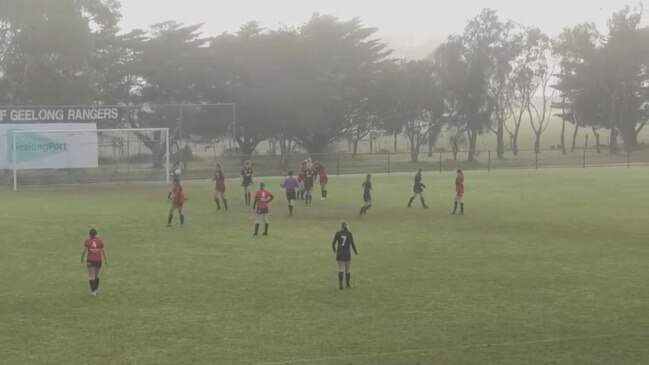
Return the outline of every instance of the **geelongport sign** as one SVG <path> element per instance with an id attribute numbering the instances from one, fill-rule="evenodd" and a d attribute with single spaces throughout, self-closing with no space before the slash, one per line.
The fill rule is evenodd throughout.
<path id="1" fill-rule="evenodd" d="M 0 169 L 10 169 L 16 164 L 16 169 L 48 169 L 71 168 L 93 168 L 98 166 L 98 141 L 95 123 L 50 123 L 46 124 L 0 124 L 0 151 L 6 151 L 6 153 L 0 153 Z"/>

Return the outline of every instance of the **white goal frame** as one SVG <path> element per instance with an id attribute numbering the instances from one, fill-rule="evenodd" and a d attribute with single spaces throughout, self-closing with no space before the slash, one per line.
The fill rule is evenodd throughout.
<path id="1" fill-rule="evenodd" d="M 166 151 L 165 155 L 166 165 L 166 182 L 169 183 L 171 174 L 170 168 L 170 157 L 171 153 L 170 148 L 170 128 L 123 128 L 119 129 L 61 129 L 55 130 L 51 129 L 35 130 L 12 130 L 12 159 L 13 181 L 14 192 L 18 190 L 18 180 L 17 178 L 19 170 L 17 160 L 17 135 L 23 133 L 51 133 L 74 132 L 80 132 L 87 133 L 92 132 L 96 133 L 107 132 L 107 133 L 114 132 L 124 133 L 125 132 L 151 132 L 164 131 L 166 136 L 165 141 Z"/>

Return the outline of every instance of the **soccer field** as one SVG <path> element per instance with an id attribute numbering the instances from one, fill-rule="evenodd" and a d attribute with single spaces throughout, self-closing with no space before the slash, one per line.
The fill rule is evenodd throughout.
<path id="1" fill-rule="evenodd" d="M 294 218 L 287 217 L 286 201 L 277 178 L 262 179 L 277 198 L 271 205 L 270 237 L 252 237 L 253 211 L 245 207 L 237 179 L 227 180 L 230 212 L 215 212 L 211 181 L 185 181 L 187 225 L 166 227 L 168 185 L 82 186 L 0 191 L 2 234 L 0 249 L 0 364 L 645 364 L 649 363 L 649 201 L 647 168 L 602 168 L 529 171 L 466 172 L 466 216 L 449 216 L 453 198 L 454 173 L 424 172 L 428 211 L 415 202 L 411 210 L 405 207 L 412 190 L 412 174 L 374 175 L 374 206 L 365 217 L 359 217 L 363 176 L 331 176 L 328 201 L 315 200 L 312 207 L 297 206 Z M 100 295 L 90 296 L 83 266 L 79 262 L 83 239 L 93 225 L 106 242 L 109 265 L 103 268 Z M 339 291 L 331 240 L 342 219 L 348 219 L 360 256 L 353 256 L 353 289 Z"/>

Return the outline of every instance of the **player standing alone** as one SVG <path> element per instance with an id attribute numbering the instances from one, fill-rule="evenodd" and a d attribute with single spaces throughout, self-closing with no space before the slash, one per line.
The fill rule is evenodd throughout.
<path id="1" fill-rule="evenodd" d="M 286 190 L 286 195 L 288 203 L 289 216 L 292 216 L 294 207 L 295 201 L 297 197 L 296 192 L 297 186 L 298 188 L 298 183 L 297 179 L 293 175 L 293 171 L 289 171 L 288 176 L 284 182 L 284 183 L 280 186 Z"/>
<path id="2" fill-rule="evenodd" d="M 366 214 L 367 210 L 369 210 L 372 206 L 371 190 L 372 190 L 371 178 L 371 174 L 367 174 L 365 182 L 362 183 L 363 191 L 363 198 L 364 204 L 360 211 L 360 215 L 362 216 Z"/>
<path id="3" fill-rule="evenodd" d="M 325 170 L 323 165 L 316 161 L 315 164 L 316 168 L 316 172 L 319 177 L 319 181 L 321 189 L 321 200 L 326 200 L 327 196 L 327 189 L 328 177 Z"/>
<path id="4" fill-rule="evenodd" d="M 425 200 L 423 196 L 423 191 L 426 187 L 422 182 L 422 174 L 423 168 L 419 167 L 414 179 L 413 194 L 408 203 L 408 208 L 411 208 L 411 205 L 417 196 L 419 196 L 423 208 L 426 209 L 429 207 L 425 204 Z"/>
<path id="5" fill-rule="evenodd" d="M 264 222 L 265 226 L 263 235 L 267 237 L 269 226 L 268 213 L 269 209 L 268 208 L 269 204 L 274 198 L 273 194 L 265 189 L 265 184 L 261 182 L 259 190 L 256 192 L 253 205 L 253 209 L 255 209 L 256 213 L 254 236 L 258 236 L 259 227 L 262 221 Z"/>
<path id="6" fill-rule="evenodd" d="M 216 164 L 215 176 L 213 180 L 216 182 L 215 186 L 215 190 L 214 199 L 217 206 L 217 210 L 221 210 L 221 206 L 219 198 L 223 201 L 223 203 L 225 210 L 228 210 L 227 202 L 225 194 L 225 176 L 222 170 L 220 163 Z"/>
<path id="7" fill-rule="evenodd" d="M 251 166 L 251 161 L 245 161 L 243 167 L 241 171 L 241 186 L 243 187 L 244 193 L 245 205 L 250 207 L 251 203 L 251 195 L 250 188 L 253 183 L 253 170 Z"/>
<path id="8" fill-rule="evenodd" d="M 333 240 L 332 245 L 333 250 L 336 255 L 336 259 L 339 269 L 338 275 L 339 289 L 343 290 L 343 275 L 344 275 L 347 288 L 351 288 L 351 253 L 350 246 L 351 248 L 357 256 L 358 254 L 351 231 L 349 231 L 347 221 L 341 221 L 341 230 L 336 233 Z"/>
<path id="9" fill-rule="evenodd" d="M 184 225 L 185 218 L 183 214 L 183 206 L 186 199 L 184 195 L 183 187 L 180 183 L 180 178 L 176 177 L 178 178 L 174 178 L 172 190 L 168 193 L 168 198 L 171 202 L 171 206 L 168 217 L 168 222 L 167 226 L 171 226 L 174 210 L 178 211 L 180 219 L 180 224 Z"/>
<path id="10" fill-rule="evenodd" d="M 460 215 L 464 215 L 464 205 L 463 201 L 464 189 L 464 176 L 462 171 L 463 170 L 459 169 L 455 172 L 457 173 L 455 181 L 455 187 L 456 195 L 453 212 L 450 214 L 456 214 L 459 202 L 460 206 Z"/>
<path id="11" fill-rule="evenodd" d="M 98 289 L 100 280 L 99 275 L 102 265 L 102 261 L 108 264 L 103 242 L 97 235 L 96 229 L 92 228 L 89 232 L 89 238 L 85 239 L 83 250 L 81 256 L 81 263 L 84 263 L 84 256 L 86 259 L 86 264 L 88 273 L 90 289 L 91 289 L 91 295 L 96 296 Z"/>

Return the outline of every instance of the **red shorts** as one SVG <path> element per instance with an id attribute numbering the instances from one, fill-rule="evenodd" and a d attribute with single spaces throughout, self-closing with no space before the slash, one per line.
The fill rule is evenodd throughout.
<path id="1" fill-rule="evenodd" d="M 214 189 L 218 192 L 223 192 L 224 194 L 225 190 L 225 186 L 219 186 Z"/>

